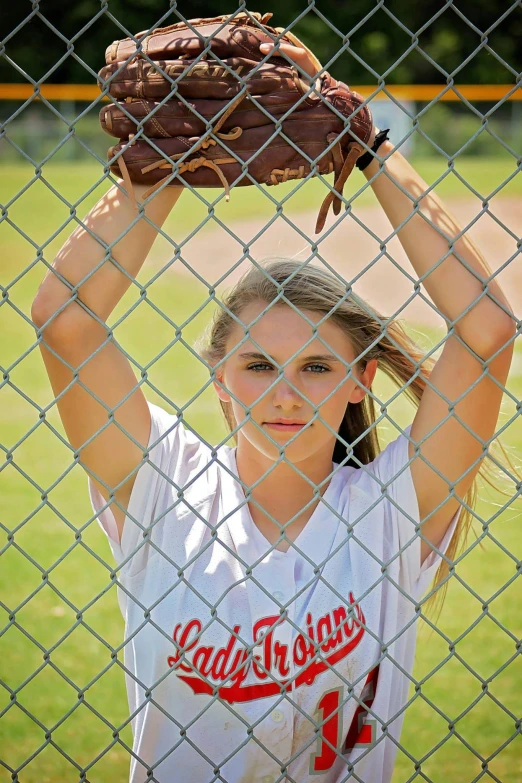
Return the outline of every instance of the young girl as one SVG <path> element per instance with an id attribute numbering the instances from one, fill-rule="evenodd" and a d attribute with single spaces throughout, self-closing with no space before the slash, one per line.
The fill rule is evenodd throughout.
<path id="1" fill-rule="evenodd" d="M 181 185 L 158 190 L 138 220 L 122 187 L 111 187 L 62 248 L 34 303 L 32 318 L 42 330 L 41 349 L 68 439 L 88 473 L 91 502 L 115 555 L 119 602 L 125 621 L 124 660 L 133 732 L 130 778 L 133 783 L 289 781 L 391 781 L 411 678 L 421 598 L 435 575 L 439 585 L 471 520 L 474 484 L 484 452 L 494 433 L 513 348 L 514 322 L 509 304 L 482 258 L 423 180 L 388 140 L 363 172 L 399 238 L 425 290 L 447 322 L 449 334 L 439 360 L 426 360 L 398 323 L 375 312 L 322 267 L 281 260 L 249 271 L 224 299 L 199 354 L 205 359 L 236 446 L 211 446 L 178 417 L 147 401 L 125 356 L 113 341 L 105 323 L 142 265 L 159 229 L 182 192 Z M 379 367 L 419 405 L 413 422 L 381 452 L 375 424 L 388 414 L 383 406 L 378 416 L 371 385 Z M 138 201 L 146 187 L 135 186 Z"/>

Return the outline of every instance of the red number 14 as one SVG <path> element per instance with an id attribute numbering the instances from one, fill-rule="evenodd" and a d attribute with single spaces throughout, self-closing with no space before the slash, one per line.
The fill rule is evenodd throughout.
<path id="1" fill-rule="evenodd" d="M 321 723 L 320 734 L 318 738 L 318 748 L 316 752 L 311 754 L 309 769 L 310 774 L 324 772 L 330 769 L 338 756 L 349 754 L 354 747 L 365 747 L 375 741 L 376 721 L 368 718 L 368 713 L 364 706 L 371 707 L 375 696 L 378 672 L 378 666 L 369 673 L 359 699 L 363 703 L 358 705 L 343 744 L 343 720 L 342 709 L 344 690 L 344 685 L 324 692 L 319 701 L 315 713 L 317 723 Z"/>

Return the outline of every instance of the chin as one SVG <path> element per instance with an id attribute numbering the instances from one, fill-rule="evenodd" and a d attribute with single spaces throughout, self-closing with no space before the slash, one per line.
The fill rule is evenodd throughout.
<path id="1" fill-rule="evenodd" d="M 282 432 L 274 431 L 274 444 L 266 438 L 257 437 L 254 439 L 249 439 L 252 445 L 260 452 L 270 459 L 275 460 L 279 457 L 280 449 L 284 448 L 283 454 L 290 461 L 295 463 L 311 457 L 320 448 L 319 444 L 312 444 L 310 440 L 298 435 L 291 443 L 286 443 L 291 437 Z"/>

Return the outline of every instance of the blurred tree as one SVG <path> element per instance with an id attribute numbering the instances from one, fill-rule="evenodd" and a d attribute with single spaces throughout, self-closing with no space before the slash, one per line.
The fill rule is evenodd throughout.
<path id="1" fill-rule="evenodd" d="M 274 13 L 271 23 L 275 26 L 287 26 L 302 15 L 292 29 L 310 47 L 333 75 L 352 84 L 375 84 L 381 77 L 388 83 L 446 83 L 451 73 L 457 83 L 513 83 L 522 69 L 522 10 L 519 4 L 508 13 L 512 3 L 501 0 L 459 0 L 458 6 L 446 6 L 443 0 L 425 0 L 421 3 L 408 0 L 386 0 L 385 6 L 377 7 L 374 0 L 353 0 L 348 4 L 335 0 L 287 0 Z M 25 82 L 27 77 L 50 82 L 92 83 L 103 62 L 104 49 L 112 41 L 154 26 L 163 26 L 187 18 L 232 13 L 242 7 L 232 0 L 220 0 L 219 4 L 201 0 L 180 0 L 169 5 L 167 0 L 80 0 L 66 5 L 62 0 L 42 0 L 39 4 L 20 0 L 2 5 L 2 27 L 5 50 L 0 49 L 0 82 Z M 265 7 L 248 9 L 266 12 Z"/>

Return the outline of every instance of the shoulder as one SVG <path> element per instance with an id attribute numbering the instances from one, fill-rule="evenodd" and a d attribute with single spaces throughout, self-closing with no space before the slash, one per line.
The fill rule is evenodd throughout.
<path id="1" fill-rule="evenodd" d="M 157 404 L 147 401 L 151 417 L 151 428 L 148 446 L 149 450 L 156 450 L 164 452 L 176 452 L 179 456 L 186 459 L 194 457 L 203 458 L 210 454 L 211 447 L 206 441 L 204 437 L 196 432 L 187 421 L 183 413 L 177 414 L 169 412 Z"/>
<path id="2" fill-rule="evenodd" d="M 344 467 L 339 469 L 343 472 L 345 486 L 350 485 L 371 494 L 377 493 L 381 495 L 381 486 L 400 476 L 402 471 L 406 469 L 409 458 L 408 446 L 410 441 L 409 436 L 412 424 L 410 424 L 397 434 L 392 434 L 392 438 L 388 443 L 375 457 L 372 461 L 359 467 Z"/>

